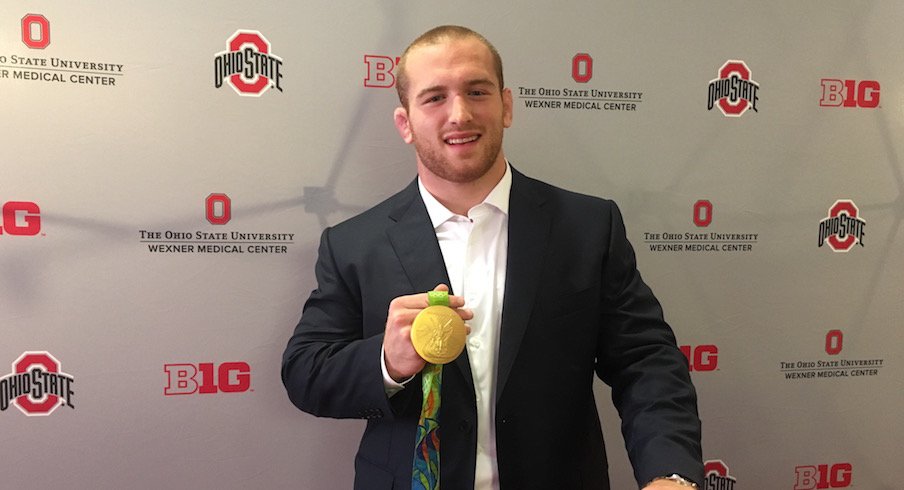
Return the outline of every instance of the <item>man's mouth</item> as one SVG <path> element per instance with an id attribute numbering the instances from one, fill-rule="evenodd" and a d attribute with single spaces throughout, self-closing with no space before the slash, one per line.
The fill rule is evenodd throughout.
<path id="1" fill-rule="evenodd" d="M 480 138 L 480 135 L 471 135 L 473 136 L 454 138 L 448 138 L 444 140 L 447 144 L 452 145 L 460 145 L 470 143 L 475 141 Z"/>

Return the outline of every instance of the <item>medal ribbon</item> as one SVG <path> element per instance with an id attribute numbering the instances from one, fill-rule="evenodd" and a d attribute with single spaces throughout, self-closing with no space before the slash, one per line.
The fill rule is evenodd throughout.
<path id="1" fill-rule="evenodd" d="M 440 454 L 439 428 L 440 396 L 442 377 L 442 365 L 427 363 L 422 372 L 422 381 L 423 403 L 418 425 L 413 464 L 412 490 L 439 490 Z M 449 306 L 448 293 L 444 291 L 429 291 L 428 296 L 429 306 L 439 305 Z"/>

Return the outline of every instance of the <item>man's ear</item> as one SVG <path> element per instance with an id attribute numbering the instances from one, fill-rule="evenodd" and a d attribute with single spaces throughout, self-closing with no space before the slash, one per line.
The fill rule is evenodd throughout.
<path id="1" fill-rule="evenodd" d="M 409 145 L 413 140 L 409 119 L 408 117 L 407 110 L 403 107 L 397 107 L 394 112 L 394 122 L 398 132 L 404 141 Z"/>
<path id="2" fill-rule="evenodd" d="M 505 88 L 502 93 L 503 111 L 503 126 L 508 129 L 511 126 L 513 117 L 513 98 L 511 90 L 509 88 Z"/>

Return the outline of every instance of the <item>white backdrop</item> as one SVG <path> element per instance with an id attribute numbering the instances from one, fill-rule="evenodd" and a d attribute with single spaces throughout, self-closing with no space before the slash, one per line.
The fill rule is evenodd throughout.
<path id="1" fill-rule="evenodd" d="M 389 196 L 414 177 L 414 157 L 390 124 L 396 98 L 390 66 L 411 39 L 434 25 L 457 22 L 483 33 L 499 48 L 516 102 L 514 124 L 505 137 L 506 153 L 520 171 L 563 187 L 613 199 L 622 207 L 643 274 L 659 297 L 694 370 L 712 488 L 830 488 L 891 489 L 900 478 L 904 288 L 904 180 L 901 161 L 904 114 L 900 23 L 904 9 L 899 2 L 529 2 L 498 4 L 467 2 L 360 2 L 356 4 L 222 1 L 212 6 L 180 2 L 4 2 L 0 7 L 0 108 L 0 368 L 0 466 L 4 488 L 350 488 L 353 457 L 364 422 L 315 419 L 290 405 L 279 379 L 280 356 L 311 288 L 319 232 Z M 271 75 L 258 96 L 243 96 L 227 82 L 215 84 L 215 59 L 238 31 L 251 31 Z M 71 379 L 72 395 L 45 417 L 20 394 L 32 368 L 18 361 L 28 352 L 58 379 Z M 708 107 L 708 87 L 730 59 L 737 78 L 757 86 L 756 101 L 738 118 Z M 607 437 L 614 489 L 635 487 L 606 387 L 599 383 L 597 396 Z M 846 252 L 839 234 L 820 246 L 820 222 L 866 223 Z"/>

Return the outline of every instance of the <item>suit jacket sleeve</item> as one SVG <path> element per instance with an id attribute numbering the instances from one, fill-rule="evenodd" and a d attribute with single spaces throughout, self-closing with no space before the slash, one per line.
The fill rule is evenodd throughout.
<path id="1" fill-rule="evenodd" d="M 331 237 L 331 229 L 327 228 L 322 234 L 315 271 L 317 286 L 305 304 L 301 318 L 284 352 L 282 367 L 282 379 L 290 399 L 297 407 L 316 416 L 375 419 L 392 416 L 393 412 L 411 399 L 411 390 L 405 390 L 393 397 L 391 403 L 384 390 L 380 361 L 383 333 L 364 336 L 361 289 L 356 275 L 351 272 L 350 266 L 337 259 Z"/>
<path id="2" fill-rule="evenodd" d="M 661 307 L 649 287 L 644 283 L 636 266 L 635 254 L 626 236 L 624 224 L 618 208 L 612 202 L 610 240 L 602 278 L 602 317 L 603 331 L 598 348 L 597 374 L 612 387 L 612 399 L 622 419 L 622 430 L 637 482 L 642 485 L 656 477 L 678 473 L 703 485 L 701 426 L 697 413 L 696 394 L 690 379 L 686 359 L 677 347 L 673 332 L 664 319 Z"/>

